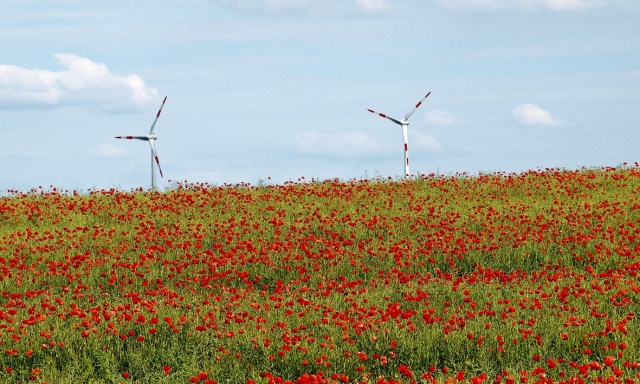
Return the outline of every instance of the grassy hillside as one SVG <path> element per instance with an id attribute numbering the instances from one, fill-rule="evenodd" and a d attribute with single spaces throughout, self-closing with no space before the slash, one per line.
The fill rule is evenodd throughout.
<path id="1" fill-rule="evenodd" d="M 614 379 L 638 380 L 640 369 L 640 328 L 638 321 L 640 250 L 640 168 L 624 168 L 573 171 L 559 170 L 473 176 L 429 177 L 403 182 L 367 181 L 330 181 L 253 187 L 246 185 L 216 187 L 200 184 L 178 184 L 167 193 L 102 191 L 83 195 L 37 190 L 26 193 L 13 192 L 0 199 L 0 373 L 0 382 L 98 383 L 255 382 L 388 382 L 477 381 L 520 382 Z"/>

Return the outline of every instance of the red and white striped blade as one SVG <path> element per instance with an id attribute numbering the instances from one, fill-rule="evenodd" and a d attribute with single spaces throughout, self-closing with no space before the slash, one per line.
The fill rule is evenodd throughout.
<path id="1" fill-rule="evenodd" d="M 160 166 L 159 159 L 157 155 L 156 148 L 155 150 L 154 140 L 149 140 L 153 154 L 154 157 L 158 167 L 161 177 L 163 177 L 163 174 Z"/>
<path id="2" fill-rule="evenodd" d="M 372 113 L 377 114 L 382 117 L 390 120 L 396 123 L 397 124 L 402 125 L 402 124 L 399 120 L 389 116 L 385 114 L 376 112 L 370 109 L 367 109 L 368 111 Z"/>
<path id="3" fill-rule="evenodd" d="M 424 101 L 431 93 L 430 91 L 421 101 L 416 104 L 415 108 L 411 111 L 405 116 L 405 120 L 407 120 L 421 105 Z"/>
<path id="4" fill-rule="evenodd" d="M 145 136 L 117 136 L 114 138 L 119 139 L 132 139 L 143 140 L 148 141 L 148 138 Z"/>
<path id="5" fill-rule="evenodd" d="M 167 97 L 166 95 L 163 101 L 155 119 L 150 129 L 150 130 L 149 134 L 151 135 L 152 134 L 157 121 L 160 116 L 162 109 L 166 101 Z"/>

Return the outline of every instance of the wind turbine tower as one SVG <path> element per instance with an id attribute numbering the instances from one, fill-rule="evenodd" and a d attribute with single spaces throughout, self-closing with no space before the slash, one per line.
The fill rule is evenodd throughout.
<path id="1" fill-rule="evenodd" d="M 402 130 L 404 142 L 404 170 L 405 178 L 410 176 L 409 166 L 408 143 L 408 127 L 409 123 L 408 120 L 413 113 L 417 110 L 424 101 L 431 93 L 430 91 L 421 101 L 417 103 L 415 107 L 401 120 L 388 116 L 382 113 L 378 113 L 370 109 L 367 110 L 372 113 L 377 114 L 382 117 L 388 119 L 402 127 Z"/>
<path id="2" fill-rule="evenodd" d="M 151 182 L 152 190 L 157 190 L 156 177 L 156 169 L 155 171 L 156 163 L 161 176 L 162 178 L 163 176 L 159 161 L 155 147 L 154 141 L 158 138 L 153 133 L 153 131 L 160 115 L 163 107 L 166 101 L 167 97 L 165 96 L 160 108 L 147 136 L 116 136 L 115 139 L 133 139 L 137 140 L 148 141 L 150 145 L 151 153 Z"/>

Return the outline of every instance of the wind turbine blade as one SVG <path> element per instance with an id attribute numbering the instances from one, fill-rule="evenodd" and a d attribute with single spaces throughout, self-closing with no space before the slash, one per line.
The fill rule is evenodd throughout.
<path id="1" fill-rule="evenodd" d="M 152 134 L 157 121 L 160 116 L 162 109 L 166 101 L 167 97 L 166 95 L 163 101 L 155 119 L 150 129 L 150 130 L 149 134 L 151 135 Z"/>
<path id="2" fill-rule="evenodd" d="M 377 114 L 382 117 L 390 120 L 394 122 L 399 125 L 402 125 L 401 121 L 392 117 L 388 116 L 385 114 L 376 112 L 370 109 L 367 109 L 368 111 L 372 113 Z"/>
<path id="3" fill-rule="evenodd" d="M 162 172 L 157 154 L 154 143 L 154 140 L 149 140 L 153 154 L 154 157 L 158 167 L 161 177 L 163 177 L 163 173 Z"/>
<path id="4" fill-rule="evenodd" d="M 134 139 L 148 141 L 149 139 L 145 136 L 117 136 L 114 138 L 119 139 Z"/>
<path id="5" fill-rule="evenodd" d="M 431 93 L 430 91 L 421 101 L 416 104 L 415 108 L 411 111 L 405 116 L 405 120 L 408 120 L 411 115 L 417 110 L 424 101 Z"/>

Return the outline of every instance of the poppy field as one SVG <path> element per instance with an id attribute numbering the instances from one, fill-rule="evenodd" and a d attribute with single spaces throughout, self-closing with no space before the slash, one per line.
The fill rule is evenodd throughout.
<path id="1" fill-rule="evenodd" d="M 405 181 L 383 180 L 337 180 L 288 182 L 280 185 L 222 185 L 176 183 L 165 192 L 104 190 L 81 193 L 39 188 L 27 192 L 9 191 L 0 198 L 0 382 L 79 383 L 515 383 L 587 382 L 640 383 L 640 328 L 638 320 L 640 293 L 640 167 L 625 166 L 575 170 L 549 169 L 510 174 L 424 176 Z"/>

